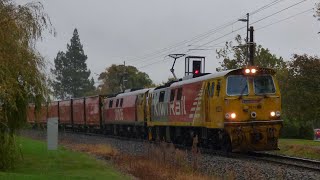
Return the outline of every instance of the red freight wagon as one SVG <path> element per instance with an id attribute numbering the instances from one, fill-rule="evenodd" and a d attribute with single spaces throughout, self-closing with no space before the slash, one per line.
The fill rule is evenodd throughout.
<path id="1" fill-rule="evenodd" d="M 72 104 L 73 114 L 72 112 L 73 116 L 73 123 L 74 125 L 83 126 L 85 125 L 85 99 L 83 98 L 79 98 L 81 99 L 73 99 Z"/>
<path id="2" fill-rule="evenodd" d="M 59 123 L 62 125 L 72 125 L 71 116 L 71 100 L 63 100 L 65 101 L 60 101 L 59 104 Z"/>
<path id="3" fill-rule="evenodd" d="M 59 114 L 58 115 L 59 102 L 57 101 L 53 101 L 55 102 L 50 102 L 48 105 L 48 118 L 58 118 Z"/>
<path id="4" fill-rule="evenodd" d="M 103 100 L 103 104 L 104 104 L 102 115 L 103 113 L 103 122 L 104 124 L 108 122 L 106 121 L 110 121 L 108 119 L 108 113 L 110 113 L 109 109 L 109 107 L 110 109 L 113 104 L 113 99 L 111 98 L 106 98 Z"/>
<path id="5" fill-rule="evenodd" d="M 41 124 L 46 124 L 47 120 L 47 107 L 46 105 L 42 105 L 41 108 L 40 112 L 36 113 L 36 121 Z"/>
<path id="6" fill-rule="evenodd" d="M 85 108 L 86 114 L 85 112 L 86 118 L 86 125 L 89 126 L 100 126 L 100 98 L 99 96 L 96 96 L 92 97 L 86 97 L 85 102 Z"/>
<path id="7" fill-rule="evenodd" d="M 31 124 L 35 123 L 35 105 L 33 104 L 29 104 L 27 108 L 27 122 Z"/>

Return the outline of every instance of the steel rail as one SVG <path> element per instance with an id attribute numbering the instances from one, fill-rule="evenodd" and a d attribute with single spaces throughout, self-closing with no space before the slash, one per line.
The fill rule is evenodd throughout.
<path id="1" fill-rule="evenodd" d="M 320 172 L 320 161 L 316 160 L 309 159 L 296 157 L 281 155 L 274 154 L 263 152 L 250 152 L 246 154 L 251 158 L 253 158 L 257 160 L 267 161 L 270 162 L 284 165 L 298 167 L 296 168 L 301 168 L 309 170 L 316 171 Z"/>

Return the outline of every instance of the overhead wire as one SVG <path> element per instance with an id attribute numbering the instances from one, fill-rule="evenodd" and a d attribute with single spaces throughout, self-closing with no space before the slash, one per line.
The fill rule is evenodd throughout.
<path id="1" fill-rule="evenodd" d="M 143 60 L 144 59 L 149 58 L 153 56 L 165 53 L 167 51 L 193 41 L 197 41 L 193 43 L 195 43 L 199 42 L 220 31 L 221 30 L 226 28 L 240 21 L 237 20 L 244 17 L 244 16 L 239 17 L 241 18 L 237 18 L 237 19 L 224 24 L 216 28 L 210 30 L 202 34 L 198 35 L 194 37 L 189 40 L 185 40 L 183 41 L 168 47 L 145 55 L 144 56 L 131 59 L 130 59 L 125 62 L 131 63 Z M 255 14 L 276 4 L 285 0 L 276 0 L 252 12 L 251 13 L 251 14 Z"/>
<path id="2" fill-rule="evenodd" d="M 311 11 L 315 9 L 313 8 L 309 8 L 311 9 L 308 9 L 304 11 L 298 13 L 290 16 L 288 17 L 277 21 L 266 25 L 258 28 L 255 30 L 260 30 L 275 24 L 277 24 L 284 21 L 292 18 L 303 14 L 309 12 L 313 12 Z"/>
<path id="3" fill-rule="evenodd" d="M 196 36 L 188 40 L 185 40 L 178 43 L 170 46 L 166 48 L 164 48 L 158 51 L 156 51 L 152 53 L 145 55 L 142 57 L 140 57 L 128 60 L 127 62 L 131 62 L 129 63 L 136 62 L 138 60 L 143 60 L 141 59 L 149 58 L 151 56 L 158 55 L 158 54 L 166 52 L 172 49 L 193 41 L 200 39 L 204 39 L 211 35 L 213 33 L 219 32 L 219 30 L 221 30 L 232 25 L 238 21 L 231 21 L 227 23 L 216 28 L 209 30 L 209 31 Z"/>
<path id="4" fill-rule="evenodd" d="M 275 22 L 269 24 L 262 27 L 256 29 L 256 31 L 259 30 L 263 29 L 272 25 L 277 24 L 284 21 L 300 15 L 311 11 L 313 8 L 306 10 L 301 12 L 288 17 Z M 138 68 L 139 69 L 147 67 L 161 62 L 163 61 L 155 61 L 157 62 L 153 62 L 149 64 L 144 65 Z M 235 38 L 233 37 L 227 40 L 213 45 L 213 46 L 221 44 L 232 40 L 233 39 Z M 229 35 L 229 33 L 227 34 L 224 36 Z"/>
<path id="5" fill-rule="evenodd" d="M 291 8 L 300 4 L 307 1 L 308 0 L 301 0 L 303 1 L 299 1 L 299 2 L 292 5 L 281 10 L 274 13 L 272 13 L 272 14 L 258 20 L 253 22 L 254 23 L 250 23 L 250 25 L 251 25 L 266 19 L 270 17 L 280 13 Z"/>
<path id="6" fill-rule="evenodd" d="M 248 14 L 253 15 L 261 11 L 273 6 L 274 5 L 280 3 L 281 1 L 285 1 L 283 0 L 276 0 L 272 2 L 254 11 Z"/>
<path id="7" fill-rule="evenodd" d="M 148 64 L 138 67 L 138 69 L 140 69 L 151 66 L 152 65 L 157 64 L 162 62 L 164 61 L 154 61 L 156 62 L 151 62 L 153 63 Z M 228 42 L 234 39 L 234 37 L 230 38 L 224 41 L 217 43 L 212 46 L 214 46 L 224 43 Z M 188 53 L 186 52 L 185 52 L 183 53 Z"/>
<path id="8" fill-rule="evenodd" d="M 302 3 L 308 0 L 301 0 L 303 1 L 299 1 L 299 2 L 292 5 L 283 9 L 281 9 L 281 10 L 271 14 L 271 15 L 266 16 L 258 20 L 251 23 L 249 24 L 251 25 L 255 24 L 261 21 L 271 17 L 284 11 L 289 9 Z M 214 39 L 207 42 L 198 46 L 198 48 L 202 48 L 200 47 L 205 46 L 217 40 L 217 39 L 221 39 L 219 38 L 221 37 Z M 234 32 L 238 31 L 244 28 L 246 28 L 246 26 L 243 27 L 238 29 L 237 29 L 232 32 L 225 34 L 224 36 L 231 34 Z"/>
<path id="9" fill-rule="evenodd" d="M 249 24 L 251 25 L 257 23 L 273 16 L 291 8 L 300 4 L 308 0 L 304 0 L 300 1 L 281 10 L 271 14 Z M 246 25 L 235 30 L 232 30 L 232 32 L 230 32 L 219 37 L 209 41 L 203 44 L 197 46 L 196 48 L 200 48 L 218 40 L 223 38 L 227 36 L 243 29 L 246 28 Z M 150 66 L 154 64 L 160 63 L 162 61 L 156 61 L 151 63 L 138 67 L 138 69 L 144 68 Z M 276 2 L 278 3 L 284 0 L 278 0 L 270 3 L 270 4 L 274 5 L 275 4 L 271 4 Z M 146 60 L 149 61 L 153 59 L 158 58 L 156 57 L 154 58 Z M 256 13 L 260 11 L 256 10 L 257 12 L 253 11 Z M 187 53 L 189 51 L 187 51 L 183 53 Z M 263 8 L 258 8 L 261 9 Z M 269 7 L 271 7 L 270 5 Z M 264 9 L 266 9 L 265 7 Z M 219 44 L 221 44 L 220 42 Z M 144 60 L 143 62 L 145 62 Z"/>

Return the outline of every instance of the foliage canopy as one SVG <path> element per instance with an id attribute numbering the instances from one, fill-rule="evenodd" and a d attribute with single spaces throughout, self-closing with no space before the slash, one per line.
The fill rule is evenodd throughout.
<path id="1" fill-rule="evenodd" d="M 222 62 L 220 62 L 221 67 L 217 68 L 217 71 L 221 71 L 225 69 L 234 69 L 241 68 L 248 65 L 247 58 L 247 47 L 244 41 L 239 34 L 235 39 L 236 45 L 234 46 L 232 41 L 226 43 L 224 48 L 216 50 L 217 56 L 218 59 L 222 59 Z M 276 70 L 284 68 L 286 65 L 282 57 L 278 57 L 270 52 L 269 49 L 264 49 L 261 45 L 257 45 L 256 48 L 254 58 L 254 64 L 261 67 L 277 69 Z"/>
<path id="2" fill-rule="evenodd" d="M 304 137 L 313 138 L 313 133 L 312 129 L 320 127 L 320 96 L 319 92 L 320 90 L 320 80 L 319 76 L 320 68 L 320 58 L 315 56 L 314 57 L 305 55 L 298 55 L 294 54 L 292 61 L 289 62 L 288 69 L 287 79 L 286 79 L 282 93 L 283 101 L 283 108 L 287 120 L 286 124 L 289 132 L 286 132 L 285 136 Z"/>
<path id="3" fill-rule="evenodd" d="M 43 7 L 41 3 L 28 3 L 24 5 L 18 5 L 10 0 L 0 0 L 0 106 L 1 104 L 0 113 L 0 169 L 8 168 L 12 167 L 16 156 L 16 150 L 14 138 L 15 132 L 23 125 L 26 120 L 26 110 L 29 102 L 34 102 L 38 108 L 45 98 L 47 93 L 46 80 L 43 70 L 45 65 L 44 60 L 35 48 L 36 41 L 42 37 L 43 31 L 47 29 L 50 33 L 54 33 L 50 20 L 47 14 L 43 12 Z"/>
<path id="4" fill-rule="evenodd" d="M 99 85 L 100 93 L 104 94 L 117 93 L 118 93 L 126 89 L 138 88 L 142 88 L 149 87 L 153 85 L 152 81 L 146 73 L 142 72 L 139 71 L 136 67 L 132 66 L 117 65 L 113 64 L 100 74 L 99 79 L 99 80 L 103 82 Z"/>

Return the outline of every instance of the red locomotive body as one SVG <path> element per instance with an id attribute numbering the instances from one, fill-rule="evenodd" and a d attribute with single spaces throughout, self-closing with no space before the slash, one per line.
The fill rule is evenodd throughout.
<path id="1" fill-rule="evenodd" d="M 110 124 L 114 123 L 127 124 L 143 124 L 143 123 L 145 119 L 146 121 L 144 108 L 145 104 L 145 93 L 150 89 L 141 89 L 143 90 L 139 90 L 130 92 L 122 93 L 118 95 L 115 97 L 111 97 L 104 100 L 105 103 L 104 114 L 105 123 Z"/>
<path id="2" fill-rule="evenodd" d="M 193 123 L 194 116 L 201 116 L 200 110 L 201 108 L 202 82 L 196 82 L 188 84 L 184 84 L 183 82 L 178 82 L 168 87 L 154 90 L 152 93 L 152 97 L 153 97 L 151 105 L 152 109 L 151 110 L 151 119 L 152 123 L 155 123 L 159 125 L 169 125 L 183 123 Z"/>
<path id="3" fill-rule="evenodd" d="M 199 109 L 200 111 L 201 103 L 201 87 L 202 83 L 200 82 L 195 82 L 197 83 L 185 84 L 186 85 L 180 84 L 170 87 L 169 113 L 169 122 L 193 122 L 193 117 L 196 116 L 200 116 Z"/>
<path id="4" fill-rule="evenodd" d="M 136 120 L 136 113 L 135 106 L 136 96 L 124 96 L 120 97 L 116 96 L 118 97 L 108 98 L 106 101 L 107 104 L 104 111 L 105 111 L 105 122 L 108 123 L 114 123 L 118 121 L 121 123 L 134 123 Z"/>

